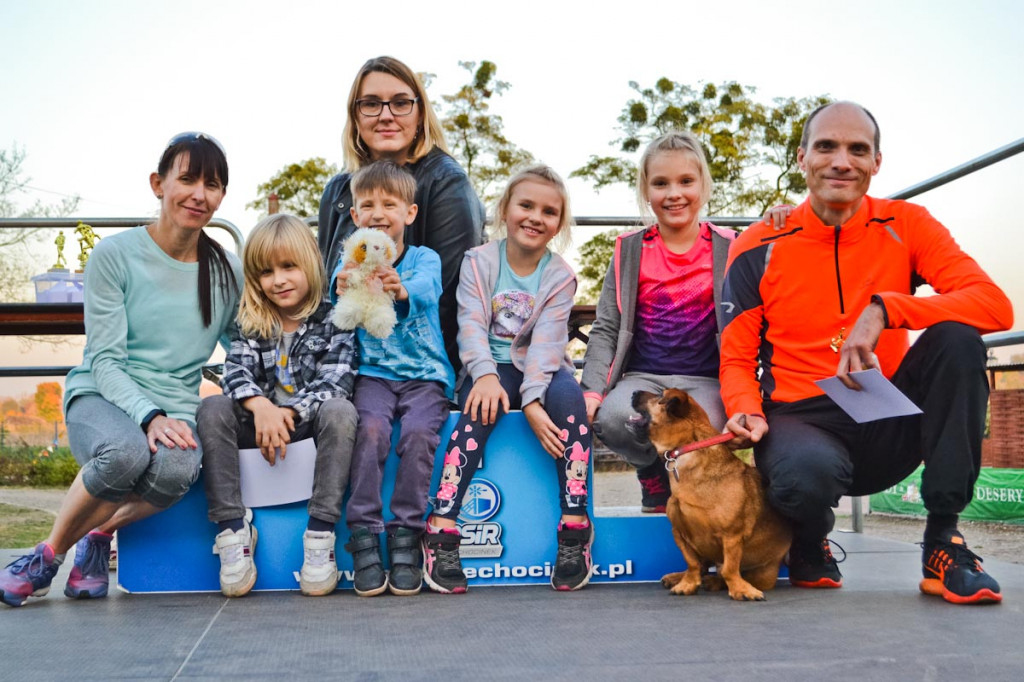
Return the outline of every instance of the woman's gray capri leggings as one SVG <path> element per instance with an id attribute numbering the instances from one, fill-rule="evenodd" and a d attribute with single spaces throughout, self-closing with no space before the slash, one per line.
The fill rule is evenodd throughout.
<path id="1" fill-rule="evenodd" d="M 201 446 L 195 449 L 168 448 L 158 443 L 156 453 L 151 453 L 145 433 L 124 411 L 98 395 L 85 395 L 73 399 L 66 412 L 68 438 L 72 453 L 81 466 L 83 483 L 90 496 L 117 503 L 133 493 L 155 507 L 166 508 L 181 499 L 198 477 L 202 458 Z M 194 422 L 187 422 L 198 445 Z"/>

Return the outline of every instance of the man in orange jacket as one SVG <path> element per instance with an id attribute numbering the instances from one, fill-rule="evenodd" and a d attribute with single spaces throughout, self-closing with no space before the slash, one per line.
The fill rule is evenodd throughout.
<path id="1" fill-rule="evenodd" d="M 979 334 L 1010 328 L 1013 315 L 1009 299 L 957 244 L 947 230 L 920 205 L 866 196 L 871 180 L 880 168 L 879 130 L 873 115 L 858 104 L 839 102 L 820 107 L 806 120 L 797 160 L 807 180 L 810 197 L 787 217 L 782 230 L 759 222 L 740 235 L 731 249 L 723 296 L 726 323 L 722 335 L 720 380 L 734 447 L 754 445 L 756 462 L 765 480 L 770 503 L 794 523 L 794 539 L 789 562 L 790 582 L 805 587 L 841 587 L 842 578 L 826 539 L 834 524 L 833 508 L 842 495 L 864 495 L 891 487 L 925 461 L 921 493 L 928 512 L 924 541 L 922 591 L 958 604 L 1001 600 L 1000 589 L 957 530 L 958 515 L 971 499 L 978 474 L 988 391 L 985 373 L 986 352 Z M 857 424 L 813 383 L 834 374 L 849 388 L 859 388 L 849 373 L 876 367 L 923 410 L 923 414 Z M 916 298 L 913 291 L 922 283 L 930 284 L 937 295 Z M 908 329 L 926 329 L 912 347 L 908 342 Z"/>

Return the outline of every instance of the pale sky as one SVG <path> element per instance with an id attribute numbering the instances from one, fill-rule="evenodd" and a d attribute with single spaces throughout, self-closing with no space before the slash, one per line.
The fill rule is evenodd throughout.
<path id="1" fill-rule="evenodd" d="M 237 0 L 157 2 L 80 0 L 0 0 L 1 88 L 0 149 L 16 143 L 27 152 L 25 170 L 35 191 L 19 198 L 22 205 L 78 193 L 81 216 L 149 216 L 158 208 L 147 182 L 168 137 L 183 130 L 203 130 L 217 137 L 227 149 L 231 173 L 228 194 L 217 215 L 248 232 L 257 216 L 243 206 L 255 198 L 256 186 L 289 163 L 320 155 L 340 165 L 344 103 L 356 70 L 368 57 L 391 53 L 417 70 L 437 74 L 429 93 L 436 101 L 466 80 L 457 61 L 491 59 L 511 89 L 494 104 L 509 137 L 566 176 L 593 154 L 611 154 L 617 115 L 630 95 L 629 80 L 650 86 L 661 75 L 688 84 L 732 80 L 757 87 L 759 99 L 826 94 L 871 108 L 881 126 L 883 162 L 870 193 L 882 197 L 1024 137 L 1024 41 L 1020 40 L 1024 4 L 1013 0 L 863 0 L 858 2 L 650 1 L 644 3 L 404 1 L 376 3 Z M 919 198 L 1010 295 L 1017 311 L 1016 329 L 1024 329 L 1024 239 L 1017 201 L 1024 186 L 1024 154 Z M 569 183 L 576 215 L 633 215 L 637 210 L 628 189 L 605 190 L 598 196 L 586 184 Z M 581 244 L 591 233 L 580 231 L 574 240 Z"/>

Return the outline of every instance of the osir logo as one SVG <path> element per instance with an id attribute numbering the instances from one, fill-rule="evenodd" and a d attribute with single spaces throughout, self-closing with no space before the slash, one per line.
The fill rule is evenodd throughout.
<path id="1" fill-rule="evenodd" d="M 461 553 L 464 558 L 499 557 L 503 554 L 503 546 L 501 540 L 502 526 L 495 522 L 487 522 L 500 510 L 501 496 L 499 490 L 493 482 L 482 478 L 475 478 L 467 490 L 458 518 L 461 525 Z"/>
<path id="2" fill-rule="evenodd" d="M 467 490 L 457 519 L 464 523 L 481 523 L 493 517 L 498 511 L 500 507 L 500 493 L 496 485 L 487 479 L 475 478 Z"/>

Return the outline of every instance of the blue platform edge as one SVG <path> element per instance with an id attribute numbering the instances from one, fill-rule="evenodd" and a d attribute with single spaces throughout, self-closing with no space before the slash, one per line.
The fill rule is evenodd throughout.
<path id="1" fill-rule="evenodd" d="M 468 493 L 459 520 L 463 534 L 462 563 L 471 587 L 548 584 L 557 552 L 556 531 L 559 515 L 556 461 L 543 450 L 520 411 L 504 415 L 487 443 L 484 460 Z M 180 502 L 163 512 L 118 531 L 118 586 L 130 593 L 219 591 L 219 558 L 211 552 L 218 527 L 207 520 L 207 505 L 201 477 Z M 588 509 L 597 534 L 592 551 L 596 568 L 591 583 L 658 581 L 666 573 L 685 569 L 686 563 L 673 540 L 669 522 L 664 515 L 597 517 L 593 514 L 592 474 Z M 305 502 L 253 509 L 258 541 L 254 556 L 258 575 L 254 590 L 298 590 L 297 576 L 303 557 L 301 537 L 308 518 Z M 337 527 L 336 559 L 341 574 L 340 589 L 352 588 L 352 558 L 343 548 L 350 535 L 343 516 Z M 442 431 L 444 435 L 436 455 L 430 491 L 436 490 L 441 473 L 444 450 L 459 414 L 453 412 Z M 386 463 L 383 496 L 386 519 L 398 460 L 393 448 Z"/>

